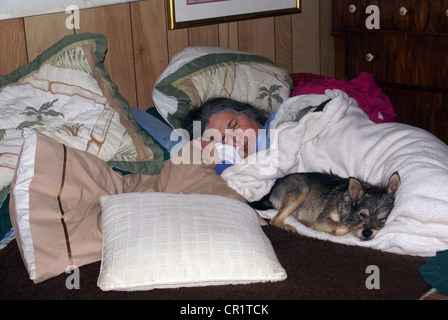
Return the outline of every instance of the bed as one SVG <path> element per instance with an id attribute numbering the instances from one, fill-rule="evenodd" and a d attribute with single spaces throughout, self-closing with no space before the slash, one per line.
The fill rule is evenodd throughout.
<path id="1" fill-rule="evenodd" d="M 318 299 L 418 299 L 432 287 L 420 274 L 428 258 L 448 249 L 447 195 L 446 191 L 448 146 L 423 130 L 388 121 L 393 112 L 381 92 L 370 95 L 381 100 L 380 109 L 367 114 L 356 100 L 340 89 L 290 96 L 294 85 L 289 75 L 266 58 L 221 48 L 190 47 L 176 56 L 156 83 L 152 98 L 156 108 L 139 115 L 121 96 L 102 65 L 107 47 L 106 37 L 98 34 L 79 34 L 65 37 L 30 63 L 0 78 L 1 127 L 2 217 L 7 213 L 16 236 L 0 251 L 0 298 L 6 299 L 277 300 Z M 258 215 L 245 203 L 259 197 L 279 175 L 297 171 L 331 170 L 341 175 L 360 175 L 367 180 L 377 183 L 394 168 L 402 171 L 402 191 L 387 227 L 372 241 L 360 242 L 348 237 L 336 237 L 313 232 L 297 224 L 298 234 L 292 234 L 268 225 L 261 226 Z M 281 137 L 276 145 L 281 159 L 301 159 L 276 163 L 273 170 L 268 150 L 258 156 L 262 165 L 246 162 L 228 168 L 220 178 L 197 154 L 177 129 L 190 106 L 197 106 L 211 96 L 225 96 L 250 102 L 267 113 L 283 114 L 275 128 Z M 323 113 L 304 113 L 299 122 L 288 120 L 292 112 L 299 113 L 324 98 L 333 99 Z M 339 137 L 346 142 L 351 135 L 362 148 L 352 151 L 344 142 L 337 151 L 329 147 Z M 283 141 L 290 145 L 293 138 L 295 148 L 285 148 Z M 272 212 L 259 212 L 268 220 Z M 375 141 L 366 138 L 379 131 Z M 178 140 L 173 144 L 170 138 L 173 133 Z"/>

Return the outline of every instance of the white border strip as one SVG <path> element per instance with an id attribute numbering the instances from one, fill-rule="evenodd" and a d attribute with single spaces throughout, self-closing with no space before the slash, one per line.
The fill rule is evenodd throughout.
<path id="1" fill-rule="evenodd" d="M 40 1 L 32 0 L 0 0 L 0 20 L 47 14 L 51 13 L 64 12 L 72 9 L 66 9 L 71 6 L 74 6 L 80 9 L 90 8 L 137 1 L 141 0 L 88 0 L 90 1 L 82 0 L 38 0 Z"/>

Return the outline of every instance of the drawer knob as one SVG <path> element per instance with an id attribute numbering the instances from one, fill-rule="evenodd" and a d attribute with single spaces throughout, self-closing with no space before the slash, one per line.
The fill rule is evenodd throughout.
<path id="1" fill-rule="evenodd" d="M 448 18 L 448 8 L 445 13 Z"/>
<path id="2" fill-rule="evenodd" d="M 399 10 L 399 14 L 402 16 L 405 16 L 406 15 L 408 11 L 405 7 L 401 7 Z"/>
<path id="3" fill-rule="evenodd" d="M 355 5 L 354 4 L 350 4 L 349 7 L 349 11 L 350 13 L 354 13 L 356 10 L 357 9 Z"/>
<path id="4" fill-rule="evenodd" d="M 369 53 L 366 55 L 366 59 L 368 62 L 372 62 L 374 60 L 375 56 L 373 54 Z"/>

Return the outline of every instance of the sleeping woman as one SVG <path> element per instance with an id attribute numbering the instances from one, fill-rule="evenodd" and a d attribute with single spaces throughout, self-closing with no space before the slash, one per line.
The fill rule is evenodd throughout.
<path id="1" fill-rule="evenodd" d="M 220 174 L 228 167 L 240 161 L 255 152 L 269 148 L 269 143 L 268 132 L 269 122 L 273 119 L 274 113 L 268 118 L 261 113 L 258 109 L 247 103 L 242 103 L 226 98 L 216 98 L 206 102 L 198 108 L 190 110 L 182 124 L 183 129 L 188 132 L 190 139 L 200 139 L 203 150 L 208 144 L 213 143 L 219 156 L 210 161 L 214 166 L 216 172 Z"/>

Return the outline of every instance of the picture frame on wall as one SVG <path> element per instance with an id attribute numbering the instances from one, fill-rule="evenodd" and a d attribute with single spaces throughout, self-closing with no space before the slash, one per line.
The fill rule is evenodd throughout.
<path id="1" fill-rule="evenodd" d="M 240 20 L 258 18 L 279 15 L 297 13 L 301 11 L 301 0 L 167 0 L 168 28 L 172 30 L 181 28 L 222 23 Z"/>

